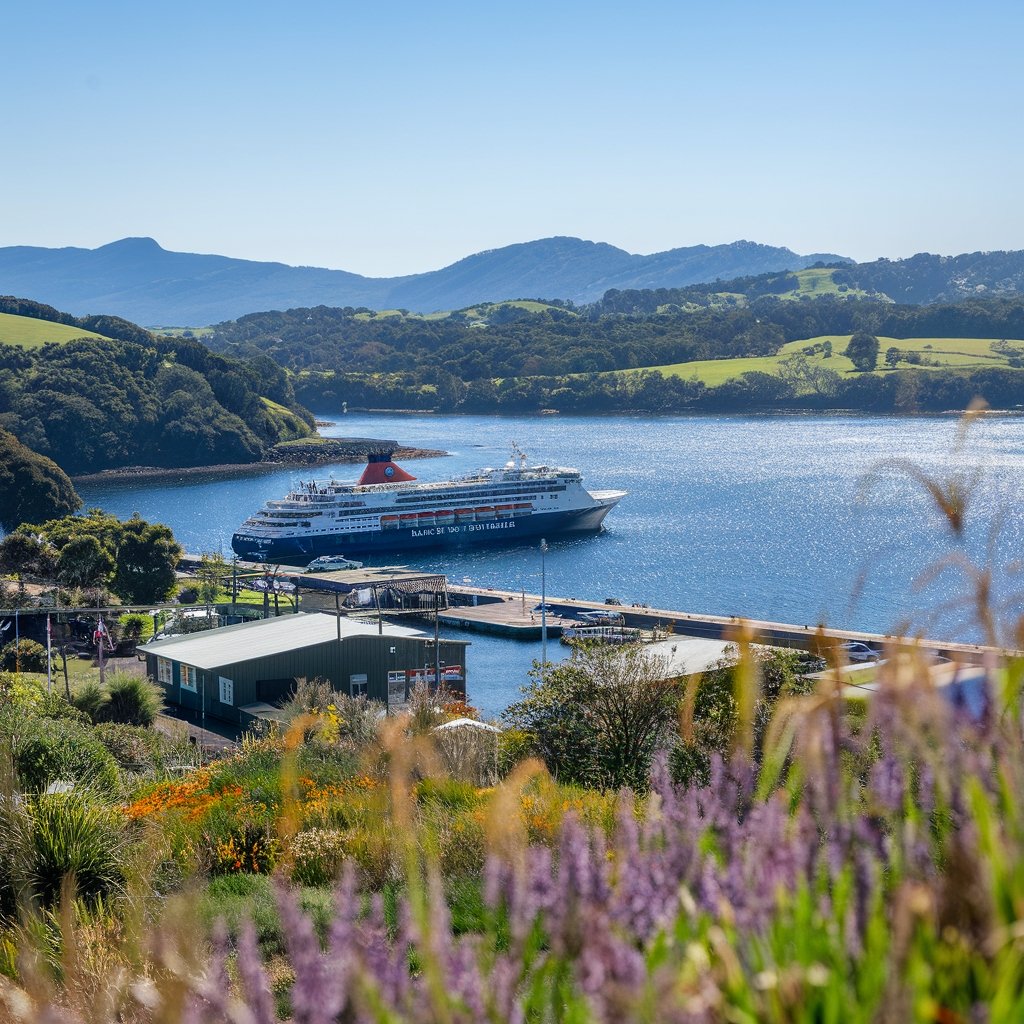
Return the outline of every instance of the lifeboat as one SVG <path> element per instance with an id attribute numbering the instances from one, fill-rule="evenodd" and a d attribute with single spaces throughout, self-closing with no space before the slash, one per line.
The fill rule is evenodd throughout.
<path id="1" fill-rule="evenodd" d="M 518 517 L 528 515 L 532 512 L 532 505 L 529 503 L 518 503 L 513 506 L 513 516 Z"/>
<path id="2" fill-rule="evenodd" d="M 461 509 L 456 509 L 455 512 L 456 522 L 461 523 L 472 523 L 475 519 L 475 509 L 471 508 L 463 508 Z"/>
<path id="3" fill-rule="evenodd" d="M 433 527 L 436 521 L 435 517 L 435 513 L 431 511 L 432 512 L 422 512 L 417 515 L 417 525 L 420 527 Z"/>
<path id="4" fill-rule="evenodd" d="M 435 521 L 437 525 L 452 525 L 455 521 L 455 512 L 447 508 L 447 510 L 440 510 L 435 513 Z"/>
<path id="5" fill-rule="evenodd" d="M 406 528 L 415 528 L 418 524 L 418 514 L 414 513 L 404 513 L 406 514 L 401 514 L 399 518 L 401 527 Z"/>
<path id="6" fill-rule="evenodd" d="M 483 506 L 475 509 L 475 517 L 477 521 L 490 521 L 495 519 L 495 506 Z"/>
<path id="7" fill-rule="evenodd" d="M 399 515 L 384 515 L 380 517 L 380 525 L 382 530 L 387 529 L 396 529 L 399 525 Z"/>
<path id="8" fill-rule="evenodd" d="M 514 505 L 509 504 L 507 505 L 499 505 L 495 507 L 496 519 L 508 519 L 512 517 L 514 513 Z"/>

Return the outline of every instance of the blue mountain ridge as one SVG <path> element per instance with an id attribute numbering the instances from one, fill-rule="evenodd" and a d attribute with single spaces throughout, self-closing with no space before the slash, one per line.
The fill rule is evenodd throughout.
<path id="1" fill-rule="evenodd" d="M 125 238 L 94 249 L 17 246 L 0 248 L 0 293 L 34 299 L 78 315 L 103 312 L 149 326 L 203 326 L 263 310 L 316 306 L 363 306 L 375 309 L 401 308 L 423 313 L 468 307 L 475 303 L 520 298 L 568 299 L 578 303 L 596 300 L 608 289 L 675 287 L 774 271 L 802 269 L 818 262 L 851 262 L 833 254 L 799 255 L 788 249 L 745 241 L 713 246 L 697 245 L 649 255 L 634 255 L 611 245 L 567 237 L 554 237 L 478 252 L 439 270 L 394 278 L 372 278 L 345 271 L 165 250 L 151 237 Z"/>

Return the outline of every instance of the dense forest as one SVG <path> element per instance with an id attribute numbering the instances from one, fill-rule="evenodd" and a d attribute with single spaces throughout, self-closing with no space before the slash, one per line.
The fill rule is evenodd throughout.
<path id="1" fill-rule="evenodd" d="M 323 307 L 255 314 L 218 326 L 208 341 L 218 350 L 242 357 L 268 356 L 293 372 L 296 398 L 309 408 L 414 408 L 469 411 L 554 409 L 567 412 L 766 408 L 784 406 L 891 410 L 960 408 L 977 395 L 1002 408 L 1021 403 L 1021 379 L 1016 372 L 996 369 L 982 371 L 928 370 L 926 380 L 913 370 L 882 378 L 832 375 L 825 386 L 808 387 L 774 374 L 754 373 L 714 388 L 689 380 L 652 373 L 607 373 L 696 360 L 773 355 L 787 342 L 829 334 L 866 333 L 891 337 L 1024 337 L 1024 298 L 977 299 L 921 307 L 832 294 L 802 301 L 777 296 L 793 288 L 793 274 L 773 274 L 716 285 L 646 291 L 608 291 L 601 301 L 579 309 L 569 304 L 501 304 L 429 319 L 408 315 Z"/>
<path id="2" fill-rule="evenodd" d="M 293 371 L 328 370 L 340 373 L 422 373 L 441 370 L 462 380 L 601 372 L 708 359 L 772 355 L 786 342 L 828 334 L 850 334 L 860 331 L 892 337 L 1024 337 L 1024 298 L 971 300 L 955 304 L 920 306 L 829 296 L 803 301 L 775 298 L 759 290 L 785 284 L 785 274 L 716 286 L 731 291 L 736 283 L 756 296 L 746 305 L 729 308 L 708 305 L 708 287 L 632 292 L 608 292 L 600 302 L 580 310 L 548 305 L 536 312 L 510 303 L 489 308 L 485 320 L 460 312 L 436 320 L 404 315 L 378 315 L 362 309 L 320 307 L 254 314 L 219 326 L 206 340 L 216 351 L 243 357 L 266 355 Z"/>
<path id="3" fill-rule="evenodd" d="M 81 473 L 128 465 L 185 466 L 257 461 L 271 444 L 312 433 L 312 416 L 296 404 L 290 378 L 283 368 L 265 356 L 239 360 L 217 356 L 195 340 L 159 338 L 115 318 L 61 319 L 113 336 L 110 340 L 84 339 L 32 349 L 0 344 L 0 425 L 33 450 L 56 461 L 66 472 Z M 4 300 L 3 311 L 49 319 L 49 308 L 19 300 Z"/>
<path id="4" fill-rule="evenodd" d="M 10 433 L 0 429 L 0 529 L 10 530 L 24 522 L 38 522 L 74 512 L 80 507 L 81 502 L 69 478 L 52 460 L 42 457 L 22 444 Z"/>

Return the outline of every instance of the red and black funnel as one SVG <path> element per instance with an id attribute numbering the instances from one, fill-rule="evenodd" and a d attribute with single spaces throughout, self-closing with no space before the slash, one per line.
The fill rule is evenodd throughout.
<path id="1" fill-rule="evenodd" d="M 382 452 L 368 454 L 368 462 L 358 482 L 359 485 L 366 485 L 414 481 L 415 477 L 408 473 L 392 461 L 393 452 Z"/>

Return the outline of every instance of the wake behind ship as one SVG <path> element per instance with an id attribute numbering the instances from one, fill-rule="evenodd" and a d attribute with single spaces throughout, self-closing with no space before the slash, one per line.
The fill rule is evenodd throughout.
<path id="1" fill-rule="evenodd" d="M 282 499 L 267 502 L 262 509 L 246 520 L 232 538 L 232 549 L 242 558 L 274 562 L 303 563 L 322 555 L 409 551 L 437 547 L 497 544 L 570 533 L 599 531 L 606 515 L 627 492 L 619 490 L 586 491 L 578 470 L 543 465 L 526 466 L 527 456 L 514 445 L 512 459 L 501 469 L 489 468 L 459 479 L 422 484 L 392 461 L 393 451 L 383 450 L 372 454 L 357 484 L 308 481 Z"/>

